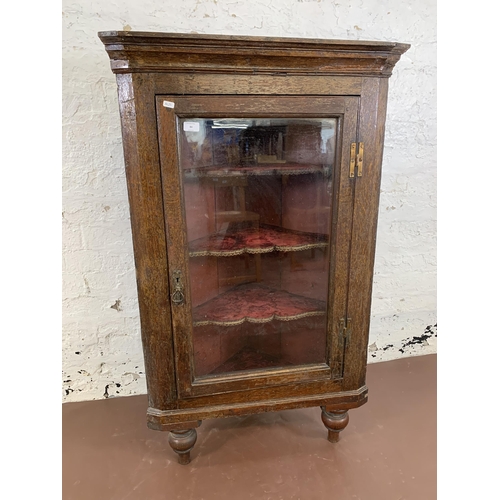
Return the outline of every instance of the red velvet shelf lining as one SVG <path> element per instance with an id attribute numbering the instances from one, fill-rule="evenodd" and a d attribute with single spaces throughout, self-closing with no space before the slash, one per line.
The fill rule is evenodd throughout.
<path id="1" fill-rule="evenodd" d="M 227 177 L 257 175 L 298 175 L 318 173 L 329 174 L 333 170 L 331 166 L 294 163 L 287 163 L 285 164 L 261 164 L 249 166 L 214 166 L 194 168 L 184 169 L 184 174 L 187 178 L 210 177 Z"/>
<path id="2" fill-rule="evenodd" d="M 193 326 L 199 326 L 210 325 L 229 326 L 239 325 L 247 321 L 251 323 L 267 323 L 274 319 L 282 321 L 290 321 L 306 317 L 326 314 L 326 303 L 321 301 L 297 295 L 284 291 L 271 288 L 261 284 L 251 283 L 237 286 L 193 309 Z"/>
<path id="3" fill-rule="evenodd" d="M 261 226 L 257 228 L 235 229 L 212 234 L 206 237 L 195 240 L 189 243 L 189 257 L 210 256 L 234 256 L 246 253 L 253 254 L 268 253 L 278 251 L 284 252 L 299 251 L 315 248 L 323 248 L 328 246 L 327 235 L 295 231 L 273 226 Z"/>

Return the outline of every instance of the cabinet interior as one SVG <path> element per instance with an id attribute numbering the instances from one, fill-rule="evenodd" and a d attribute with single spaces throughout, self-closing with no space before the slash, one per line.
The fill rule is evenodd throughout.
<path id="1" fill-rule="evenodd" d="M 245 370 L 325 362 L 328 283 L 333 196 L 333 179 L 338 122 L 337 118 L 247 118 L 243 119 L 179 118 L 177 122 L 188 246 L 195 374 L 200 376 Z"/>

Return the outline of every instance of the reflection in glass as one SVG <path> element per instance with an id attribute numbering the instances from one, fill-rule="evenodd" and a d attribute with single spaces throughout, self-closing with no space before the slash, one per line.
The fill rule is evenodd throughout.
<path id="1" fill-rule="evenodd" d="M 202 376 L 252 369 L 281 367 L 326 362 L 326 318 L 332 197 L 332 176 L 338 119 L 204 119 L 178 118 L 180 151 L 189 252 L 189 266 L 196 376 Z"/>

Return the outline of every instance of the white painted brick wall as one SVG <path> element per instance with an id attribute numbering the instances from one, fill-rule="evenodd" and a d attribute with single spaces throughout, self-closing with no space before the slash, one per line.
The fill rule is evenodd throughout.
<path id="1" fill-rule="evenodd" d="M 436 6 L 434 0 L 284 0 L 241 2 L 222 0 L 185 0 L 163 1 L 105 0 L 73 2 L 66 0 L 63 4 L 63 395 L 64 402 L 146 393 L 132 246 L 115 79 L 110 69 L 108 56 L 97 36 L 98 31 L 128 29 L 148 31 L 351 39 L 386 40 L 412 43 L 412 47 L 397 64 L 390 83 L 372 311 L 369 362 L 435 352 L 436 328 L 425 329 L 436 324 Z"/>

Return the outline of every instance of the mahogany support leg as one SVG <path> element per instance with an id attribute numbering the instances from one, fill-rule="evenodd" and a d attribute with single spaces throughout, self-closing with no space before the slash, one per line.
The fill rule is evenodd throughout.
<path id="1" fill-rule="evenodd" d="M 197 439 L 197 434 L 196 429 L 192 428 L 187 430 L 174 430 L 169 433 L 169 443 L 172 448 L 178 455 L 178 462 L 183 465 L 189 464 L 191 460 L 190 457 L 190 452 L 194 445 Z"/>
<path id="2" fill-rule="evenodd" d="M 340 432 L 348 425 L 349 419 L 348 411 L 344 410 L 338 411 L 328 411 L 322 406 L 322 414 L 321 418 L 325 426 L 328 430 L 328 440 L 333 443 L 338 442 L 340 438 Z"/>

